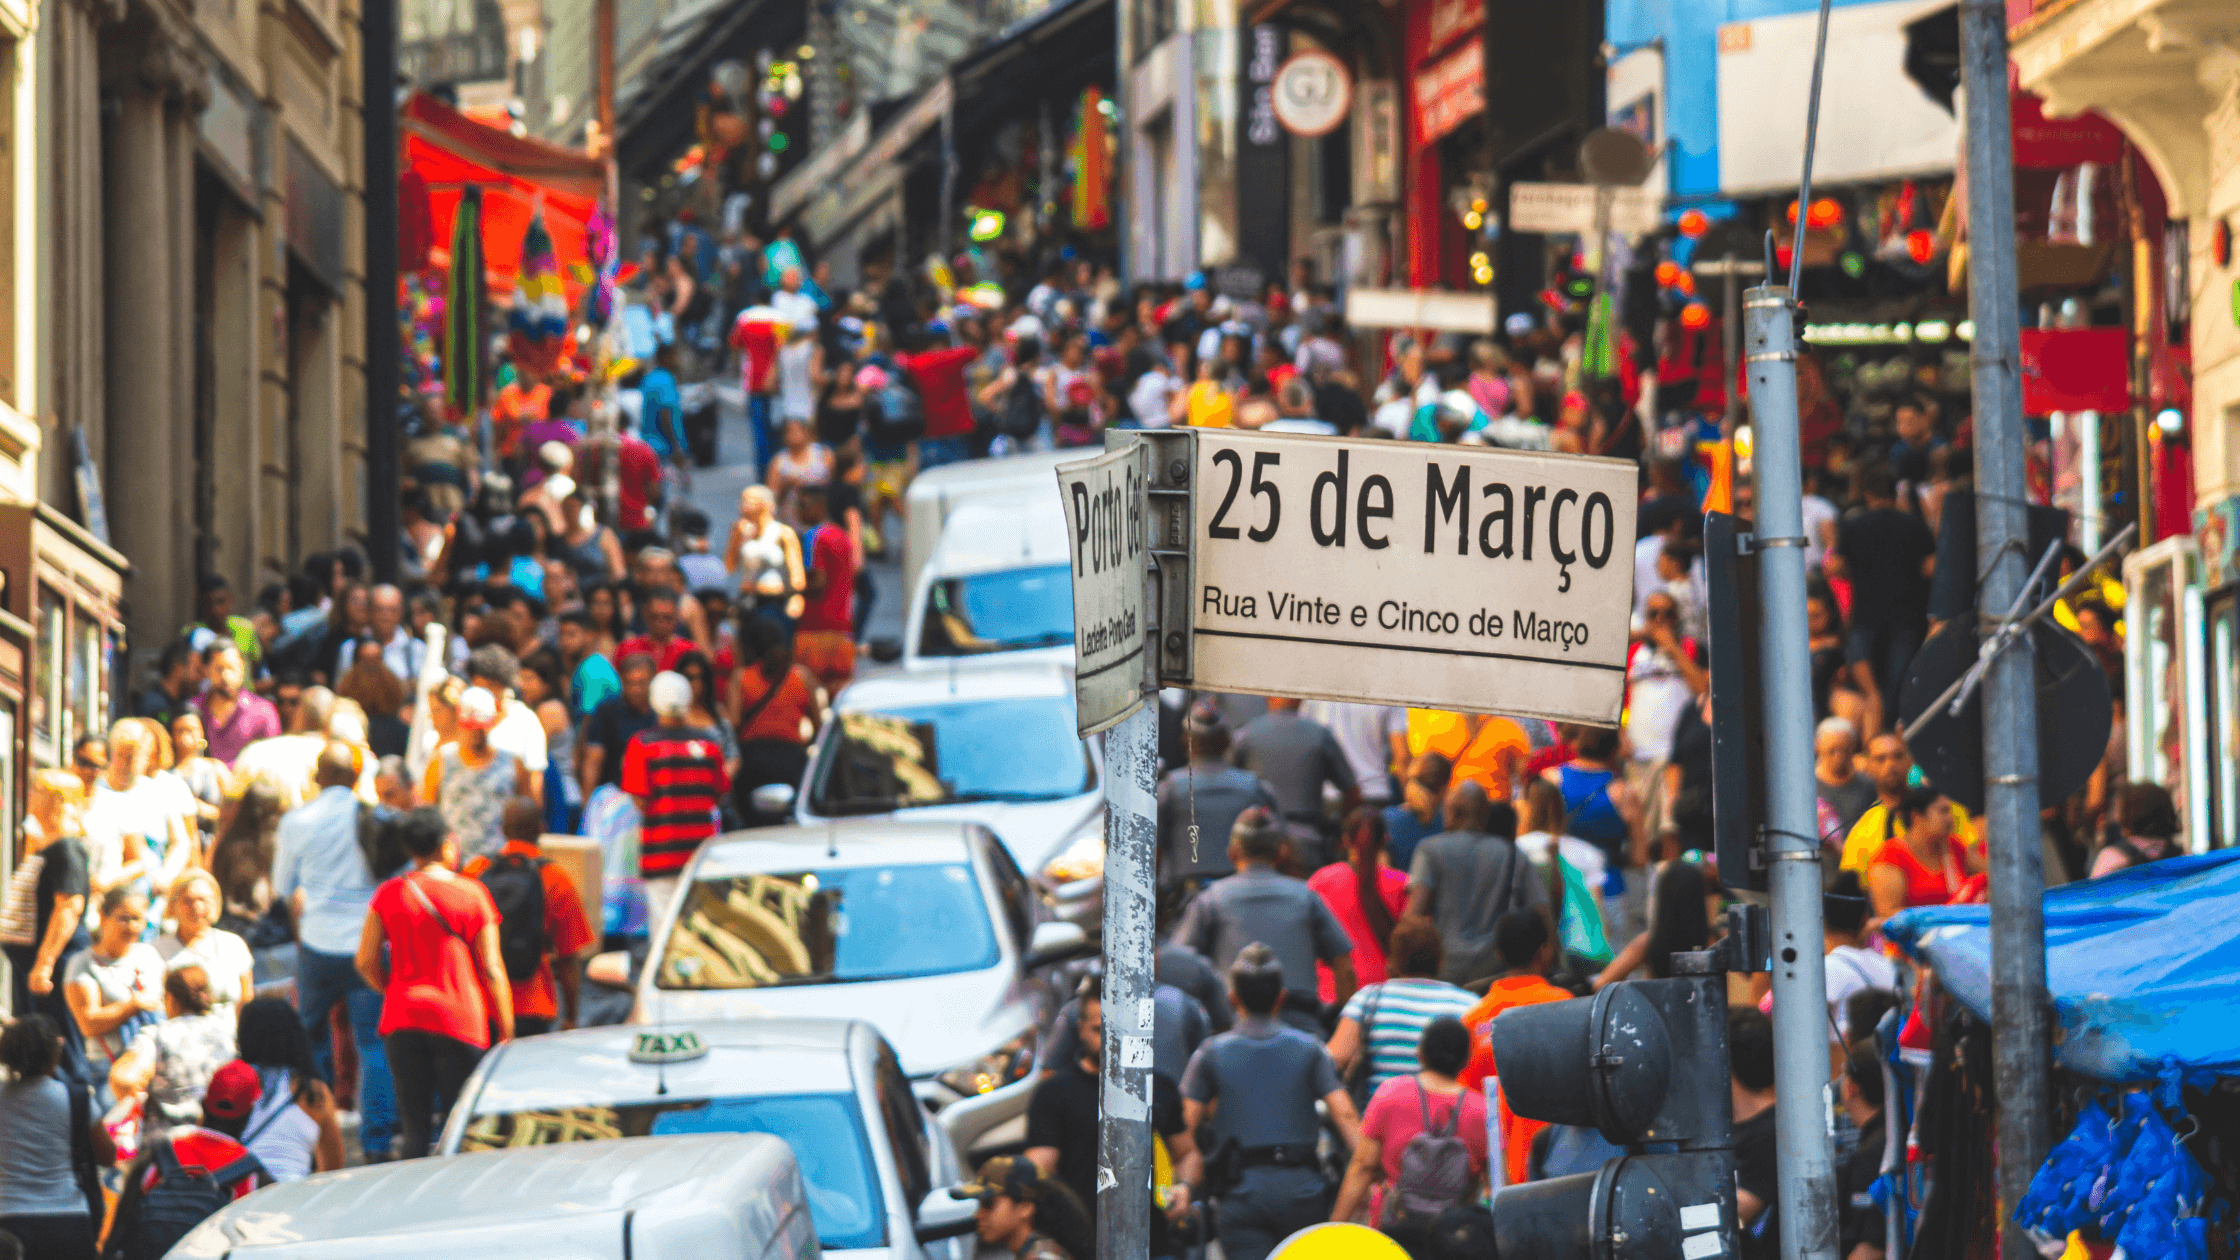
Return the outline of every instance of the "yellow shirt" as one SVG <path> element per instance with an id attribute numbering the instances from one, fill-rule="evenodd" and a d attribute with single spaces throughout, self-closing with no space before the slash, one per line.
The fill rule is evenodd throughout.
<path id="1" fill-rule="evenodd" d="M 1233 402 L 1215 381 L 1199 381 L 1192 384 L 1187 394 L 1186 424 L 1193 427 L 1233 427 Z"/>
<path id="2" fill-rule="evenodd" d="M 1878 801 L 1862 814 L 1846 837 L 1840 867 L 1865 874 L 1886 839 L 1902 838 L 1906 832 L 1901 824 L 1888 821 L 1888 808 Z M 1974 823 L 1963 807 L 1954 802 L 1951 806 L 1953 818 L 1953 835 L 1967 848 L 1975 848 L 1980 842 L 1980 836 Z"/>
<path id="3" fill-rule="evenodd" d="M 1507 799 L 1513 791 L 1503 761 L 1506 752 L 1514 765 L 1521 765 L 1532 753 L 1530 739 L 1519 724 L 1505 717 L 1489 716 L 1473 735 L 1466 715 L 1433 709 L 1411 708 L 1408 712 L 1408 745 L 1411 757 L 1427 752 L 1438 752 L 1453 762 L 1453 781 L 1475 780 L 1495 799 Z"/>

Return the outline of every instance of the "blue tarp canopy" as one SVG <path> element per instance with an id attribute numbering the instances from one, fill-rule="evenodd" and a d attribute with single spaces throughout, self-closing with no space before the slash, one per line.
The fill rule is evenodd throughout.
<path id="1" fill-rule="evenodd" d="M 2176 858 L 2051 890 L 2043 896 L 2048 984 L 2056 1009 L 2055 1062 L 2064 1069 L 2109 1082 L 2148 1082 L 2175 1065 L 2188 1075 L 2240 1075 L 2240 849 Z M 1989 906 L 1918 907 L 1896 915 L 1883 926 L 1888 937 L 1935 970 L 1939 983 L 1976 1016 L 1989 1020 L 1991 1003 Z"/>

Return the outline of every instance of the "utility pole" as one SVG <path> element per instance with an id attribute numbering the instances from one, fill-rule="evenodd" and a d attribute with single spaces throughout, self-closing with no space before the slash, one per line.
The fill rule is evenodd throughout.
<path id="1" fill-rule="evenodd" d="M 1101 1003 L 1103 1022 L 1096 1260 L 1135 1260 L 1148 1254 L 1152 1172 L 1150 1047 L 1153 1030 L 1156 811 L 1158 702 L 1155 691 L 1139 710 L 1108 730 L 1105 737 L 1106 856 L 1104 946 L 1106 962 Z"/>
<path id="2" fill-rule="evenodd" d="M 2016 265 L 2006 7 L 2001 0 L 1962 0 L 1960 15 L 1967 152 L 1972 381 L 1977 444 L 1977 568 L 1981 576 L 1979 622 L 1984 635 L 1997 632 L 2005 610 L 2019 604 L 2028 569 L 2024 430 L 2019 375 L 2019 285 Z M 1994 1082 L 1999 1098 L 1998 1148 L 1999 1219 L 2008 1220 L 2050 1147 L 2050 1005 L 2046 985 L 2034 653 L 2028 634 L 1990 661 L 1985 677 L 1983 736 L 1991 908 Z M 2003 1255 L 2019 1260 L 2036 1254 L 2022 1230 L 2003 1230 Z"/>
<path id="3" fill-rule="evenodd" d="M 363 196 L 364 230 L 365 374 L 366 512 L 368 561 L 377 582 L 396 582 L 399 566 L 401 455 L 398 414 L 400 337 L 397 313 L 398 257 L 398 155 L 396 105 L 397 57 L 396 0 L 365 0 L 361 10 L 361 99 L 364 173 Z"/>

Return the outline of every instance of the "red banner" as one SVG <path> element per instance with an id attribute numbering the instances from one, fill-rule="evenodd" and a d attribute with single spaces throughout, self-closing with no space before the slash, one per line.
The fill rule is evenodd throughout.
<path id="1" fill-rule="evenodd" d="M 2017 169 L 2064 169 L 2088 162 L 2110 165 L 2120 162 L 2125 138 L 2117 126 L 2099 114 L 2087 111 L 2071 118 L 2048 118 L 2043 114 L 2043 103 L 2031 93 L 2015 90 L 2011 94 L 2013 162 Z"/>
<path id="2" fill-rule="evenodd" d="M 1428 146 L 1484 109 L 1484 52 L 1477 42 L 1472 40 L 1417 72 L 1411 81 L 1415 104 L 1411 112 L 1411 151 Z"/>
<path id="3" fill-rule="evenodd" d="M 2040 417 L 2054 412 L 2119 412 L 2130 407 L 2128 333 L 2122 328 L 2099 327 L 2075 329 L 2023 329 L 2020 338 L 2024 413 Z"/>

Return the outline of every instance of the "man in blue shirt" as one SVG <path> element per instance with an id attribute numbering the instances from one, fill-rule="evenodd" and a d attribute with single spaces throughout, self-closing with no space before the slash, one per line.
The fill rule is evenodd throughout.
<path id="1" fill-rule="evenodd" d="M 330 1013 L 337 1001 L 344 1005 L 359 1053 L 361 1141 L 368 1162 L 387 1161 L 396 1128 L 394 1094 L 379 1026 L 384 997 L 369 987 L 355 967 L 355 956 L 377 881 L 358 846 L 359 803 L 351 790 L 357 779 L 356 750 L 346 743 L 330 740 L 320 754 L 314 779 L 320 794 L 283 817 L 278 827 L 272 883 L 274 897 L 287 903 L 297 926 L 297 1003 L 320 1075 L 332 1084 Z"/>
<path id="2" fill-rule="evenodd" d="M 665 343 L 655 351 L 653 367 L 644 374 L 640 387 L 641 397 L 640 422 L 641 436 L 663 461 L 683 467 L 687 450 L 682 430 L 681 393 L 674 373 L 676 350 L 673 343 Z"/>

